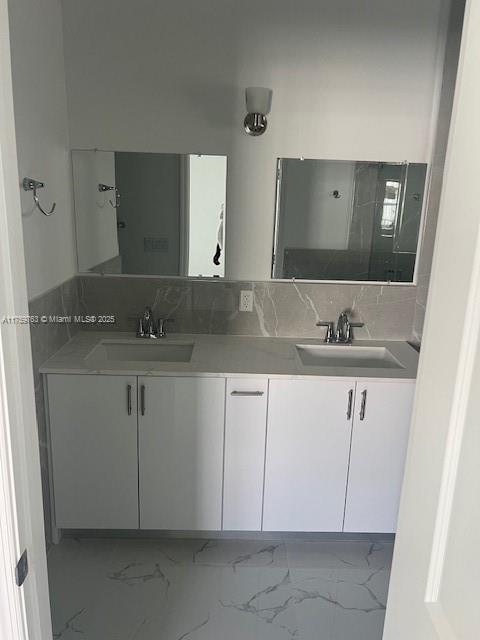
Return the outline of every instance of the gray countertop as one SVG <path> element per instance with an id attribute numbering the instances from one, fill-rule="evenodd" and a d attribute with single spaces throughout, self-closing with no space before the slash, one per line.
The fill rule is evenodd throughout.
<path id="1" fill-rule="evenodd" d="M 141 341 L 130 333 L 85 331 L 78 333 L 40 368 L 40 372 L 46 374 L 84 374 L 162 376 L 170 375 L 181 376 L 277 377 L 296 378 L 308 378 L 321 376 L 336 377 L 356 377 L 412 380 L 416 378 L 418 354 L 406 341 L 355 341 L 353 345 L 387 347 L 391 354 L 401 363 L 403 368 L 395 369 L 330 366 L 307 366 L 303 364 L 294 345 L 322 345 L 322 340 L 299 338 L 275 338 L 198 334 L 173 334 L 158 340 L 167 344 L 194 343 L 191 359 L 188 363 L 166 362 L 100 361 L 93 361 L 89 355 L 100 342 L 114 340 Z"/>

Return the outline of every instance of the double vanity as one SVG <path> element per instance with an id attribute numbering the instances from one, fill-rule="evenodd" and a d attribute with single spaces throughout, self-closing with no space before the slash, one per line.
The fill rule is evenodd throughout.
<path id="1" fill-rule="evenodd" d="M 125 332 L 80 332 L 42 367 L 48 411 L 54 523 L 55 529 L 288 532 L 394 532 L 404 468 L 418 355 L 406 342 L 355 341 L 352 345 L 325 344 L 315 339 L 265 338 L 210 335 L 172 335 L 158 340 L 140 340 Z"/>
<path id="2" fill-rule="evenodd" d="M 405 342 L 352 341 L 354 324 L 343 311 L 335 330 L 334 322 L 317 322 L 326 328 L 325 342 L 320 339 L 261 338 L 219 335 L 165 335 L 169 317 L 179 309 L 155 291 L 155 306 L 167 315 L 156 326 L 150 307 L 139 320 L 138 333 L 88 332 L 78 334 L 43 366 L 48 413 L 50 462 L 54 529 L 130 529 L 179 531 L 314 532 L 395 532 L 417 367 L 417 353 Z M 84 149 L 72 151 L 79 274 L 91 273 L 90 287 L 106 274 L 117 278 L 124 275 L 192 277 L 180 313 L 190 308 L 189 327 L 195 327 L 194 314 L 204 304 L 196 280 L 230 278 L 251 272 L 252 254 L 235 244 L 243 236 L 225 235 L 229 215 L 235 215 L 227 189 L 227 156 Z M 271 273 L 261 273 L 261 279 L 286 280 L 299 293 L 297 281 L 330 283 L 329 304 L 319 306 L 323 311 L 342 306 L 369 320 L 355 304 L 369 298 L 364 285 L 413 284 L 427 181 L 427 166 L 423 163 L 310 158 L 280 158 L 270 167 L 276 179 L 273 244 L 258 242 L 257 264 L 271 264 Z M 257 331 L 248 316 L 259 304 L 250 285 L 243 290 L 221 287 L 226 309 L 239 322 L 240 331 Z M 137 305 L 124 306 L 110 289 L 107 295 L 95 297 L 87 311 L 121 317 Z M 231 249 L 244 263 L 228 262 Z M 318 314 L 309 296 L 308 313 Z M 131 280 L 132 291 L 143 282 Z M 399 334 L 411 335 L 409 326 Z"/>

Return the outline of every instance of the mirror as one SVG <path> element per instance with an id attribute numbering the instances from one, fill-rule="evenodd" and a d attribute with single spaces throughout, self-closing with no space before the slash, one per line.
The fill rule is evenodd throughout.
<path id="1" fill-rule="evenodd" d="M 272 278 L 279 279 L 397 282 L 413 283 L 424 198 L 427 164 L 353 161 L 311 160 L 281 158 L 277 165 L 277 189 Z"/>
<path id="2" fill-rule="evenodd" d="M 74 150 L 72 155 L 78 263 L 79 273 L 88 272 L 149 275 L 223 277 L 225 264 L 224 239 L 227 162 L 227 156 L 86 150 Z"/>

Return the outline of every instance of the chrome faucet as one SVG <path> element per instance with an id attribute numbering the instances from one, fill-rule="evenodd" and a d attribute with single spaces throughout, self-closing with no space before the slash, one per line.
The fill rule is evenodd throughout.
<path id="1" fill-rule="evenodd" d="M 329 344 L 351 344 L 353 340 L 353 327 L 363 327 L 365 323 L 355 322 L 351 322 L 346 311 L 343 311 L 339 316 L 336 331 L 334 327 L 334 322 L 330 321 L 320 321 L 316 323 L 316 326 L 324 326 L 328 328 L 325 336 L 325 342 Z"/>
<path id="2" fill-rule="evenodd" d="M 148 305 L 145 309 L 143 314 L 139 321 L 137 333 L 137 337 L 142 338 L 164 338 L 167 334 L 166 327 L 169 322 L 174 322 L 174 320 L 170 318 L 162 318 L 155 322 L 152 309 Z"/>
<path id="3" fill-rule="evenodd" d="M 137 333 L 137 337 L 142 338 L 155 338 L 157 337 L 154 325 L 154 321 L 152 309 L 147 306 L 144 311 L 143 315 L 139 320 L 139 324 Z"/>

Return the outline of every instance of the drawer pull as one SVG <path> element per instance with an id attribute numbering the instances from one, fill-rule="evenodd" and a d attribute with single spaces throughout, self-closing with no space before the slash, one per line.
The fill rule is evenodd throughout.
<path id="1" fill-rule="evenodd" d="M 348 397 L 347 416 L 347 420 L 350 420 L 352 415 L 353 395 L 353 389 L 350 389 L 348 393 Z"/>
<path id="2" fill-rule="evenodd" d="M 264 395 L 264 391 L 232 391 L 230 396 L 239 397 L 259 397 Z"/>
<path id="3" fill-rule="evenodd" d="M 141 415 L 144 416 L 145 414 L 145 385 L 141 385 L 140 391 L 141 411 Z"/>
<path id="4" fill-rule="evenodd" d="M 360 412 L 359 417 L 360 415 L 360 420 L 363 421 L 365 417 L 366 410 L 367 390 L 364 390 L 361 395 L 362 395 L 362 398 Z"/>
<path id="5" fill-rule="evenodd" d="M 130 416 L 132 413 L 132 385 L 128 383 L 127 388 L 127 414 Z"/>

